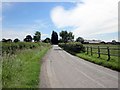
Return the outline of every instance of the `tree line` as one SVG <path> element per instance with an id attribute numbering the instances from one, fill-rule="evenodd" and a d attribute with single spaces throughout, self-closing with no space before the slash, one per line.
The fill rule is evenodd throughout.
<path id="1" fill-rule="evenodd" d="M 61 37 L 58 41 L 58 35 L 54 30 L 52 33 L 51 39 L 51 43 L 54 44 L 62 43 L 73 42 L 74 40 L 74 36 L 72 32 L 62 31 L 59 33 L 60 38 Z M 84 43 L 84 39 L 81 37 L 79 37 L 74 41 Z"/>
<path id="2" fill-rule="evenodd" d="M 35 43 L 36 42 L 39 42 L 41 39 L 41 33 L 38 31 L 36 31 L 34 36 L 32 37 L 31 35 L 27 35 L 23 40 L 25 42 L 32 42 L 33 39 Z M 2 42 L 12 42 L 12 40 L 13 39 L 2 39 Z M 19 42 L 21 41 L 17 38 L 13 40 L 13 42 Z"/>
<path id="3" fill-rule="evenodd" d="M 41 40 L 41 32 L 37 31 L 35 33 L 33 36 L 33 38 L 31 35 L 27 35 L 23 40 L 25 42 L 32 42 L 32 41 L 36 42 L 40 42 L 41 41 L 47 43 L 55 44 L 62 43 L 73 42 L 74 40 L 74 36 L 72 32 L 69 32 L 65 30 L 66 31 L 62 31 L 59 33 L 60 39 L 58 39 L 58 35 L 57 32 L 53 31 L 52 30 L 51 38 L 47 38 L 49 37 L 45 38 L 47 39 Z M 3 37 L 2 42 L 19 42 L 21 41 L 17 38 L 12 41 L 12 39 L 4 39 Z M 81 37 L 79 37 L 74 41 L 77 42 L 81 42 L 82 44 L 87 42 L 84 42 L 84 39 Z M 113 42 L 109 42 L 107 43 L 114 44 L 119 44 L 119 42 L 117 42 L 114 40 L 111 41 Z M 104 41 L 100 42 L 105 44 L 105 42 Z"/>
<path id="4" fill-rule="evenodd" d="M 73 42 L 74 40 L 74 36 L 72 32 L 62 31 L 59 33 L 59 36 L 62 38 L 58 39 L 58 35 L 57 32 L 53 31 L 52 32 L 51 39 L 47 37 L 47 38 L 42 41 L 42 42 L 54 44 L 62 43 Z M 32 41 L 36 42 L 40 42 L 41 40 L 41 32 L 37 31 L 36 31 L 33 37 L 31 35 L 27 35 L 23 40 L 25 42 L 32 42 Z M 2 39 L 2 42 L 19 42 L 21 41 L 17 38 L 12 41 L 12 39 Z M 76 40 L 76 42 L 80 42 L 83 43 L 84 41 L 85 40 L 81 37 L 78 37 Z"/>

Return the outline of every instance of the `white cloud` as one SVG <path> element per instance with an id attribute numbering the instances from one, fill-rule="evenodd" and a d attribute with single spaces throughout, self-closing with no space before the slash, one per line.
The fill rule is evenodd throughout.
<path id="1" fill-rule="evenodd" d="M 46 37 L 50 37 L 49 36 L 48 34 L 44 34 L 42 33 L 41 35 L 42 39 L 41 37 L 42 40 L 46 38 Z"/>
<path id="2" fill-rule="evenodd" d="M 78 3 L 74 8 L 69 10 L 65 10 L 64 7 L 60 6 L 54 7 L 51 12 L 51 18 L 54 24 L 59 28 L 63 28 L 69 26 L 71 26 L 75 28 L 75 29 L 71 31 L 74 33 L 76 37 L 81 36 L 85 37 L 86 36 L 88 37 L 90 35 L 106 33 L 110 33 L 117 32 L 118 30 L 118 1 L 120 0 L 84 0 L 82 5 Z"/>

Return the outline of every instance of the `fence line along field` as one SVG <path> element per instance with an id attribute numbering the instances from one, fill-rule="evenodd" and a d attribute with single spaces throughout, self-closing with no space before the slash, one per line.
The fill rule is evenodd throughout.
<path id="1" fill-rule="evenodd" d="M 87 60 L 94 63 L 107 67 L 115 70 L 120 71 L 120 67 L 118 66 L 119 62 L 118 59 L 120 56 L 119 54 L 120 50 L 120 45 L 105 44 L 84 44 L 85 49 L 85 53 L 78 53 L 76 54 L 77 56 Z"/>
<path id="2" fill-rule="evenodd" d="M 98 54 L 98 59 L 99 57 L 100 59 L 101 55 L 107 55 L 108 56 L 107 60 L 110 60 L 111 56 L 113 56 L 120 57 L 120 55 L 118 53 L 120 49 L 117 47 L 112 47 L 112 48 L 108 46 L 104 47 L 106 46 L 103 47 L 99 46 L 95 47 L 97 46 L 93 47 L 95 46 L 86 46 L 85 49 L 86 47 L 86 52 L 87 54 L 91 54 L 91 56 L 94 54 Z"/>

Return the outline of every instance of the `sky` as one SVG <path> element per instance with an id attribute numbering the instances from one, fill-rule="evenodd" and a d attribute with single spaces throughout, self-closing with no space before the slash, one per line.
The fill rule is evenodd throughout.
<path id="1" fill-rule="evenodd" d="M 2 2 L 2 7 L 0 5 L 0 9 L 2 8 L 2 15 L 0 15 L 0 21 L 2 21 L 2 37 L 0 37 L 0 41 L 3 37 L 4 38 L 8 39 L 9 38 L 13 39 L 18 38 L 22 41 L 26 36 L 26 35 L 30 35 L 33 36 L 36 31 L 40 31 L 42 35 L 40 39 L 44 39 L 48 37 L 51 38 L 51 34 L 53 30 L 57 32 L 59 36 L 59 32 L 63 30 L 71 31 L 75 35 L 75 39 L 78 37 L 82 37 L 85 39 L 90 40 L 97 39 L 95 40 L 110 41 L 114 40 L 118 41 L 118 1 L 120 0 L 82 0 L 78 2 Z"/>

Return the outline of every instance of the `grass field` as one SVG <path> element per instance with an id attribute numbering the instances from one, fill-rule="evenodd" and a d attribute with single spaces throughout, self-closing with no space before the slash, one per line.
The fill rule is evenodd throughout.
<path id="1" fill-rule="evenodd" d="M 36 88 L 38 87 L 39 79 L 40 70 L 41 62 L 41 58 L 43 57 L 50 47 L 50 45 L 48 44 L 42 44 L 41 42 L 41 45 L 35 48 L 31 49 L 28 48 L 16 51 L 15 54 L 10 55 L 8 54 L 7 54 L 3 56 L 2 71 L 2 87 L 5 88 Z"/>
<path id="2" fill-rule="evenodd" d="M 119 53 L 118 54 L 119 50 L 112 50 L 115 49 L 120 49 L 120 45 L 116 45 L 106 44 L 97 44 L 99 45 L 95 44 L 84 44 L 85 47 L 88 47 L 86 46 L 91 47 L 96 48 L 94 47 L 98 48 L 98 46 L 101 48 L 105 48 L 109 47 L 110 51 L 110 54 L 114 54 L 118 55 Z M 107 49 L 101 49 L 101 52 L 107 53 Z M 97 49 L 93 49 L 93 51 L 97 52 Z"/>
<path id="3" fill-rule="evenodd" d="M 114 70 L 120 71 L 119 63 L 118 59 L 120 58 L 117 56 L 110 56 L 110 60 L 108 61 L 107 62 L 108 56 L 106 55 L 102 55 L 101 53 L 100 58 L 98 58 L 98 54 L 93 53 L 92 57 L 90 51 L 90 50 L 89 48 L 89 52 L 87 55 L 87 52 L 83 53 L 78 53 L 76 54 L 77 56 L 89 61 L 103 66 L 110 68 Z M 85 48 L 87 46 L 97 48 L 99 45 L 100 48 L 104 48 L 109 47 L 110 49 L 110 54 L 114 54 L 118 55 L 120 51 L 118 50 L 113 50 L 113 48 L 119 49 L 118 48 L 120 49 L 119 45 L 115 45 L 101 44 L 96 45 L 98 44 L 84 44 Z M 107 49 L 101 49 L 100 51 L 107 54 Z M 97 52 L 99 50 L 97 49 L 92 49 L 93 52 Z"/>

